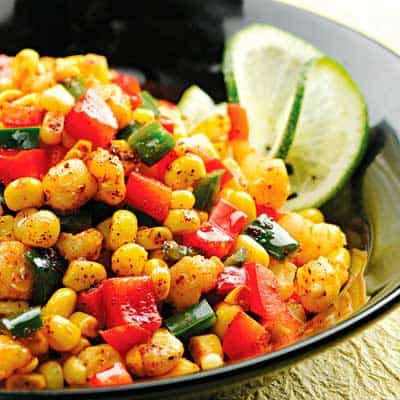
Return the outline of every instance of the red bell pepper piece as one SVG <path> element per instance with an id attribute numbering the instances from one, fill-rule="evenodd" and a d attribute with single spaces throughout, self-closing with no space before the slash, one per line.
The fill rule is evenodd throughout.
<path id="1" fill-rule="evenodd" d="M 112 278 L 102 281 L 103 302 L 106 316 L 106 324 L 107 328 L 112 328 L 118 326 L 129 324 L 133 324 L 152 332 L 161 326 L 162 320 L 157 308 L 153 284 L 149 277 L 145 276 L 141 277 Z"/>
<path id="2" fill-rule="evenodd" d="M 100 372 L 95 374 L 90 377 L 90 386 L 95 387 L 105 387 L 112 386 L 125 385 L 133 383 L 132 378 L 122 363 L 116 362 L 112 367 Z"/>
<path id="3" fill-rule="evenodd" d="M 36 126 L 41 125 L 43 120 L 44 114 L 44 110 L 37 109 L 35 106 L 31 105 L 14 105 L 10 103 L 5 103 L 3 107 L 1 120 L 6 127 L 19 127 Z"/>
<path id="4" fill-rule="evenodd" d="M 165 174 L 169 166 L 178 156 L 177 152 L 173 149 L 165 156 L 159 161 L 150 167 L 149 167 L 144 164 L 140 164 L 140 172 L 146 176 L 157 180 L 161 182 L 165 182 L 164 181 Z"/>
<path id="5" fill-rule="evenodd" d="M 214 159 L 206 161 L 205 160 L 205 165 L 207 173 L 217 170 L 224 170 L 224 173 L 221 178 L 221 186 L 224 186 L 227 182 L 233 178 L 233 176 L 231 172 L 226 168 L 220 159 Z"/>
<path id="6" fill-rule="evenodd" d="M 68 149 L 64 147 L 59 145 L 55 145 L 55 146 L 46 147 L 49 154 L 49 167 L 53 166 L 57 164 L 64 159 L 65 156 L 68 151 Z"/>
<path id="7" fill-rule="evenodd" d="M 143 176 L 135 172 L 132 172 L 129 177 L 127 187 L 126 202 L 133 207 L 149 215 L 159 221 L 164 221 L 168 214 L 171 202 L 172 192 L 170 188 L 156 180 Z"/>
<path id="8" fill-rule="evenodd" d="M 220 294 L 226 294 L 238 286 L 242 286 L 246 284 L 246 273 L 244 269 L 231 266 L 229 266 L 224 268 L 224 269 L 219 275 L 217 279 L 216 291 Z"/>
<path id="9" fill-rule="evenodd" d="M 270 338 L 270 334 L 264 327 L 241 310 L 234 318 L 228 327 L 223 338 L 223 352 L 232 360 L 236 360 L 261 354 L 270 351 L 271 347 L 269 343 Z"/>
<path id="10" fill-rule="evenodd" d="M 184 245 L 196 248 L 202 251 L 207 257 L 216 256 L 220 258 L 226 257 L 231 251 L 235 242 L 231 236 L 219 228 L 208 222 L 205 222 L 197 231 L 186 233 L 182 235 L 182 242 Z"/>
<path id="11" fill-rule="evenodd" d="M 103 301 L 102 285 L 79 293 L 78 298 L 78 309 L 79 309 L 95 317 L 99 322 L 100 326 L 104 326 L 105 320 L 105 312 L 104 308 Z"/>
<path id="12" fill-rule="evenodd" d="M 163 116 L 159 118 L 159 122 L 165 130 L 172 134 L 174 133 L 174 124 L 172 120 L 167 117 Z"/>
<path id="13" fill-rule="evenodd" d="M 247 276 L 247 284 L 250 289 L 250 307 L 251 311 L 263 318 L 263 325 L 272 332 L 273 340 L 278 343 L 283 343 L 287 344 L 296 340 L 299 334 L 300 324 L 292 315 L 288 309 L 286 304 L 282 299 L 279 293 L 277 279 L 272 271 L 262 265 L 254 263 L 245 263 L 244 266 Z"/>
<path id="14" fill-rule="evenodd" d="M 15 179 L 22 177 L 29 177 L 40 178 L 45 175 L 49 168 L 49 157 L 48 152 L 44 149 L 32 149 L 30 150 L 0 150 L 0 181 L 6 184 Z"/>
<path id="15" fill-rule="evenodd" d="M 91 141 L 95 147 L 107 147 L 113 138 L 117 130 L 118 126 L 117 122 L 110 108 L 94 89 L 88 89 L 84 95 L 79 99 L 71 111 L 65 116 L 65 129 L 75 140 L 83 139 Z"/>
<path id="16" fill-rule="evenodd" d="M 135 109 L 141 105 L 143 101 L 142 97 L 140 95 L 140 85 L 137 79 L 131 75 L 123 73 L 119 73 L 117 76 L 112 79 L 112 82 L 120 86 L 123 91 L 130 97 L 131 107 L 133 109 Z"/>
<path id="17" fill-rule="evenodd" d="M 249 127 L 246 110 L 238 104 L 229 103 L 227 109 L 231 124 L 231 128 L 228 134 L 228 140 L 247 140 L 249 135 Z"/>
<path id="18" fill-rule="evenodd" d="M 240 234 L 245 225 L 247 219 L 247 215 L 241 211 L 236 208 L 235 206 L 223 199 L 220 199 L 214 207 L 211 212 L 209 219 L 209 223 L 219 228 L 228 234 L 234 239 Z"/>
<path id="19" fill-rule="evenodd" d="M 276 222 L 286 213 L 283 213 L 279 212 L 274 208 L 263 205 L 256 205 L 256 209 L 257 215 L 258 216 L 262 214 L 266 214 Z"/>
<path id="20" fill-rule="evenodd" d="M 105 330 L 100 332 L 102 338 L 116 350 L 122 354 L 124 354 L 136 345 L 146 342 L 151 336 L 151 331 L 147 330 L 135 323 L 131 323 L 125 325 L 117 326 L 113 328 Z"/>

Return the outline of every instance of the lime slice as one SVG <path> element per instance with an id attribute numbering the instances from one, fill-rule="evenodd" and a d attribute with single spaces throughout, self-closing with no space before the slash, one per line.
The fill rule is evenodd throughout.
<path id="1" fill-rule="evenodd" d="M 223 70 L 229 101 L 238 102 L 247 109 L 250 129 L 250 142 L 261 153 L 277 156 L 284 157 L 290 145 L 295 127 L 300 106 L 304 81 L 302 74 L 303 65 L 312 59 L 322 55 L 320 51 L 295 36 L 268 25 L 252 25 L 240 31 L 229 40 L 224 50 Z"/>
<path id="2" fill-rule="evenodd" d="M 215 104 L 212 98 L 205 92 L 201 88 L 196 85 L 192 85 L 184 92 L 177 106 L 181 112 L 186 118 L 189 123 L 190 127 L 194 127 L 200 123 L 205 117 L 209 115 L 213 112 L 215 108 Z"/>
<path id="3" fill-rule="evenodd" d="M 342 186 L 360 160 L 366 148 L 368 137 L 368 120 L 367 109 L 364 99 L 357 86 L 343 67 L 333 60 L 326 56 L 314 61 L 307 67 L 305 88 L 299 116 L 292 143 L 285 161 L 289 166 L 292 195 L 284 208 L 294 210 L 320 206 L 337 192 Z"/>

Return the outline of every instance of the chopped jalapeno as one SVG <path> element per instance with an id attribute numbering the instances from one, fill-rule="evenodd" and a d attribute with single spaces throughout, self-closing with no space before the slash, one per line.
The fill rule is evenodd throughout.
<path id="1" fill-rule="evenodd" d="M 82 79 L 78 77 L 74 77 L 76 78 L 70 78 L 62 82 L 63 85 L 68 91 L 75 99 L 79 99 L 83 93 L 85 89 L 84 84 Z"/>
<path id="2" fill-rule="evenodd" d="M 40 307 L 35 307 L 20 314 L 13 316 L 6 317 L 1 320 L 2 325 L 15 337 L 22 337 L 29 336 L 33 332 L 43 326 L 40 311 Z"/>
<path id="3" fill-rule="evenodd" d="M 0 148 L 12 149 L 25 150 L 31 149 L 39 147 L 39 137 L 40 127 L 20 127 L 16 128 L 4 128 L 0 129 Z"/>
<path id="4" fill-rule="evenodd" d="M 210 211 L 214 204 L 218 193 L 220 189 L 221 180 L 224 170 L 217 170 L 210 173 L 205 177 L 199 180 L 196 184 L 193 192 L 196 199 L 194 208 L 205 211 Z"/>

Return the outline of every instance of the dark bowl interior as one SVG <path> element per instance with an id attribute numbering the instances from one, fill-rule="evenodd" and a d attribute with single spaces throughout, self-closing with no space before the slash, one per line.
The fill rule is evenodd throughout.
<path id="1" fill-rule="evenodd" d="M 0 4 L 0 34 L 2 38 L 1 52 L 12 54 L 25 47 L 35 48 L 43 55 L 61 55 L 90 52 L 105 54 L 113 67 L 132 71 L 138 75 L 147 89 L 157 96 L 176 100 L 185 87 L 197 83 L 218 100 L 226 98 L 220 64 L 225 39 L 242 26 L 255 22 L 268 23 L 289 31 L 309 41 L 340 62 L 347 68 L 359 85 L 366 98 L 370 114 L 371 138 L 367 155 L 349 183 L 324 209 L 330 221 L 339 223 L 349 232 L 353 242 L 369 250 L 370 258 L 367 273 L 368 290 L 371 297 L 365 308 L 349 319 L 328 330 L 279 351 L 208 372 L 173 379 L 147 382 L 111 389 L 89 389 L 31 393 L 0 393 L 0 398 L 45 398 L 49 397 L 85 399 L 114 398 L 122 399 L 172 397 L 184 393 L 197 393 L 216 390 L 224 384 L 235 383 L 283 365 L 287 365 L 307 353 L 330 344 L 336 339 L 352 333 L 400 301 L 400 269 L 396 267 L 400 249 L 400 225 L 396 222 L 400 214 L 398 203 L 400 196 L 400 147 L 396 130 L 400 123 L 400 109 L 398 99 L 400 88 L 400 59 L 391 52 L 365 37 L 327 20 L 294 8 L 268 0 L 183 0 L 145 1 L 99 0 L 75 1 L 53 0 L 3 0 Z"/>

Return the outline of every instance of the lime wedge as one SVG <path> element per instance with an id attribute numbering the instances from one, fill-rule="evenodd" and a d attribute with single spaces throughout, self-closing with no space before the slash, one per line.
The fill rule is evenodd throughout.
<path id="1" fill-rule="evenodd" d="M 320 51 L 295 36 L 268 25 L 252 25 L 236 33 L 228 42 L 225 48 L 223 62 L 223 70 L 229 101 L 238 102 L 247 109 L 250 129 L 250 142 L 260 153 L 274 156 L 285 157 L 293 137 L 294 130 L 296 126 L 304 86 L 303 65 L 312 59 L 322 55 Z"/>
<path id="2" fill-rule="evenodd" d="M 212 98 L 204 91 L 196 85 L 193 85 L 186 89 L 177 105 L 182 114 L 184 115 L 190 126 L 190 127 L 194 127 L 200 123 L 204 118 L 214 112 L 215 108 L 215 104 Z"/>
<path id="3" fill-rule="evenodd" d="M 357 86 L 342 66 L 326 56 L 312 62 L 307 67 L 303 98 L 294 137 L 285 161 L 289 166 L 292 194 L 285 207 L 290 210 L 297 210 L 309 207 L 317 207 L 321 205 L 336 193 L 342 186 L 360 160 L 366 148 L 368 139 L 368 120 L 367 109 L 364 99 Z"/>

